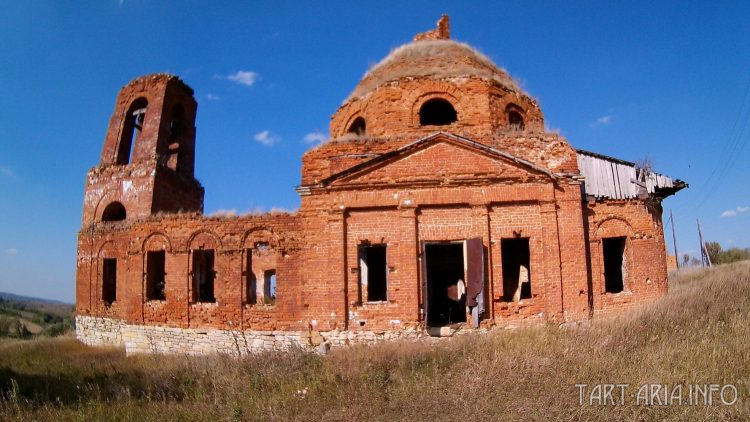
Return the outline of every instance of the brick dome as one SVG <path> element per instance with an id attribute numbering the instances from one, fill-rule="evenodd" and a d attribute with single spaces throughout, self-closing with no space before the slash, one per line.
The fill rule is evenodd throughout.
<path id="1" fill-rule="evenodd" d="M 428 77 L 439 78 L 477 77 L 497 84 L 511 91 L 521 91 L 518 86 L 508 73 L 498 67 L 487 57 L 466 44 L 447 39 L 436 39 L 432 40 L 417 40 L 399 47 L 394 50 L 379 63 L 368 71 L 347 100 L 363 97 L 384 84 L 406 78 Z"/>
<path id="2" fill-rule="evenodd" d="M 520 89 L 507 72 L 497 66 L 487 57 L 466 44 L 451 40 L 448 17 L 444 16 L 438 21 L 436 29 L 416 35 L 412 42 L 397 48 L 368 71 L 350 95 L 332 117 L 330 131 L 332 138 L 350 138 L 404 136 L 418 136 L 437 131 L 443 131 L 477 139 L 491 137 L 500 132 L 543 131 L 543 116 L 536 101 Z"/>

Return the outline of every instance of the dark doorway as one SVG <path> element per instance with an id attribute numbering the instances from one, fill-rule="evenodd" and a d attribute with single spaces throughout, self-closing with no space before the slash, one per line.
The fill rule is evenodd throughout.
<path id="1" fill-rule="evenodd" d="M 463 243 L 442 243 L 440 244 L 426 244 L 425 249 L 427 292 L 427 325 L 432 327 L 443 326 L 459 322 L 466 322 L 466 312 L 465 307 L 466 295 L 461 293 L 458 281 L 460 280 L 465 284 Z"/>
<path id="2" fill-rule="evenodd" d="M 501 257 L 503 276 L 503 300 L 509 302 L 516 302 L 521 299 L 528 299 L 532 298 L 531 289 L 530 258 L 528 238 L 501 239 Z"/>
<path id="3" fill-rule="evenodd" d="M 605 289 L 606 293 L 617 293 L 622 292 L 624 288 L 623 277 L 624 273 L 623 268 L 626 237 L 614 237 L 612 238 L 606 238 L 602 240 L 604 267 Z"/>

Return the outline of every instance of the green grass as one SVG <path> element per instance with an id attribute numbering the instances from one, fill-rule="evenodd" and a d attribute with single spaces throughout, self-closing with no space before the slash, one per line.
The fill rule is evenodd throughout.
<path id="1" fill-rule="evenodd" d="M 170 356 L 125 356 L 123 350 L 89 348 L 68 337 L 27 341 L 11 340 L 0 341 L 0 420 L 421 420 L 746 420 L 750 419 L 750 263 L 739 263 L 710 270 L 685 273 L 673 279 L 669 296 L 630 315 L 594 322 L 589 326 L 562 328 L 554 325 L 463 336 L 438 344 L 396 342 L 334 350 L 326 357 L 302 353 L 266 354 L 239 359 L 222 356 L 200 357 Z M 580 406 L 577 384 L 628 383 L 627 395 L 635 394 L 641 384 L 733 384 L 740 396 L 733 406 L 635 406 L 635 398 L 627 397 L 625 406 Z"/>

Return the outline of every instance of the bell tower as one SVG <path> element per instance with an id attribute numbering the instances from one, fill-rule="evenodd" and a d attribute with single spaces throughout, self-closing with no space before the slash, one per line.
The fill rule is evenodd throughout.
<path id="1" fill-rule="evenodd" d="M 203 188 L 194 177 L 195 143 L 195 121 L 197 104 L 193 96 L 193 90 L 176 76 L 160 73 L 143 76 L 130 82 L 119 93 L 106 135 L 99 165 L 91 169 L 87 175 L 83 212 L 83 225 L 87 226 L 94 223 L 138 219 L 147 217 L 158 212 L 173 213 L 180 211 L 203 211 Z"/>

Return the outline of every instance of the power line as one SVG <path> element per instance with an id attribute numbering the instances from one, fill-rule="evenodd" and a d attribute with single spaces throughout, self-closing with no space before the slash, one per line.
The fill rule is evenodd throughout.
<path id="1" fill-rule="evenodd" d="M 729 170 L 735 165 L 746 145 L 746 138 L 744 134 L 750 120 L 750 106 L 748 106 L 748 98 L 750 98 L 750 78 L 749 78 L 738 114 L 730 132 L 729 142 L 725 143 L 717 162 L 698 194 L 699 198 L 697 205 L 692 208 L 694 211 L 700 209 L 705 202 L 714 194 L 716 188 L 723 180 L 726 176 Z"/>

